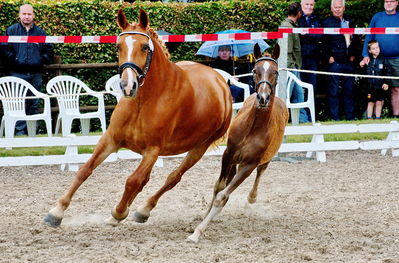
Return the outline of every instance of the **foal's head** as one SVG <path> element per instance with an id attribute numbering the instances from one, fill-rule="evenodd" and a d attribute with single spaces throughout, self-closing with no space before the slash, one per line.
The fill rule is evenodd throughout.
<path id="1" fill-rule="evenodd" d="M 145 78 L 150 66 L 154 50 L 154 45 L 148 33 L 149 25 L 149 20 L 147 15 L 144 10 L 140 10 L 139 23 L 129 24 L 123 11 L 119 9 L 118 16 L 118 24 L 122 30 L 122 32 L 119 36 L 118 40 L 119 58 L 119 71 L 121 79 L 121 87 L 125 96 L 135 97 L 138 87 L 143 85 Z"/>
<path id="2" fill-rule="evenodd" d="M 261 57 L 261 51 L 257 43 L 254 48 L 254 53 L 256 60 L 253 70 L 253 74 L 257 96 L 258 107 L 264 108 L 268 106 L 270 101 L 274 98 L 275 94 L 278 76 L 278 65 L 276 59 L 279 57 L 280 49 L 277 43 L 273 53 L 272 57 Z"/>

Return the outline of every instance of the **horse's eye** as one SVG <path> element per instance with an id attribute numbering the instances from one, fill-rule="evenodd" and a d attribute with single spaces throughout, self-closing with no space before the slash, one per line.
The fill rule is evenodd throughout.
<path id="1" fill-rule="evenodd" d="M 144 50 L 142 51 L 148 51 L 150 48 L 148 44 L 144 44 L 142 49 Z"/>

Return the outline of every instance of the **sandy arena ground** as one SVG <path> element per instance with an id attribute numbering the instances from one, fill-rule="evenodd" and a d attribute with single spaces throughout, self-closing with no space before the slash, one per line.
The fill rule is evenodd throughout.
<path id="1" fill-rule="evenodd" d="M 245 200 L 254 179 L 253 175 L 234 192 L 225 208 L 216 220 L 210 225 L 199 244 L 186 242 L 186 237 L 190 235 L 201 219 L 211 198 L 213 185 L 219 174 L 220 157 L 205 157 L 187 173 L 176 187 L 162 197 L 147 223 L 141 224 L 133 222 L 131 215 L 117 227 L 105 226 L 102 221 L 110 215 L 110 210 L 120 199 L 126 178 L 137 165 L 137 161 L 124 161 L 102 164 L 77 192 L 60 228 L 47 227 L 43 222 L 43 218 L 69 186 L 74 173 L 60 171 L 58 166 L 48 166 L 0 168 L 0 262 L 230 262 L 374 262 L 393 263 L 399 261 L 399 157 L 381 156 L 377 151 L 342 151 L 328 153 L 326 164 L 309 159 L 296 164 L 278 161 L 272 163 L 261 181 L 257 203 L 250 205 Z M 132 205 L 131 212 L 162 184 L 166 174 L 179 163 L 179 159 L 167 159 L 164 168 L 155 167 L 150 181 Z"/>

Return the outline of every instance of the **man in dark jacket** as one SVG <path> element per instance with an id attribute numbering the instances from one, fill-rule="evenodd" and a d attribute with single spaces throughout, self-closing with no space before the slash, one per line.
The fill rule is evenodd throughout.
<path id="1" fill-rule="evenodd" d="M 323 54 L 328 64 L 328 70 L 333 73 L 353 73 L 356 50 L 361 44 L 357 35 L 343 34 L 329 34 L 323 36 Z M 346 120 L 353 120 L 355 117 L 354 113 L 353 82 L 353 77 L 348 77 L 334 76 L 329 76 L 328 98 L 330 119 L 339 120 L 339 88 L 341 84 L 343 95 L 343 101 Z M 323 21 L 322 26 L 326 28 L 352 28 L 356 26 L 348 18 L 344 17 L 345 5 L 345 0 L 331 0 L 331 7 L 332 15 Z"/>
<path id="2" fill-rule="evenodd" d="M 3 48 L 5 63 L 10 71 L 9 75 L 21 78 L 27 81 L 40 92 L 42 88 L 42 70 L 44 64 L 50 64 L 53 60 L 53 48 L 51 44 L 43 43 L 7 43 Z M 45 36 L 46 32 L 34 24 L 34 11 L 32 6 L 28 4 L 20 6 L 19 15 L 20 22 L 12 25 L 6 29 L 5 35 L 10 36 Z M 28 99 L 26 102 L 26 110 L 28 115 L 35 114 L 38 112 L 38 107 L 39 99 Z M 22 135 L 27 133 L 25 121 L 19 121 L 16 126 L 16 135 Z M 31 92 L 28 96 L 33 96 Z"/>
<path id="3" fill-rule="evenodd" d="M 308 70 L 317 71 L 318 65 L 319 60 L 320 62 L 320 43 L 322 35 L 320 34 L 301 34 L 300 37 L 301 48 L 302 62 L 302 69 Z M 314 8 L 315 2 L 314 0 L 301 0 L 301 6 L 303 15 L 301 17 L 298 21 L 299 28 L 320 28 L 321 24 L 313 12 Z M 313 85 L 314 92 L 316 93 L 317 84 L 316 79 L 316 74 L 308 73 L 301 73 L 301 80 L 305 82 L 309 83 Z"/>

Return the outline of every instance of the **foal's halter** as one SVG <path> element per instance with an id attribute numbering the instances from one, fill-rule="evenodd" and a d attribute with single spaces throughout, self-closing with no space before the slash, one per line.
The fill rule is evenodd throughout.
<path id="1" fill-rule="evenodd" d="M 144 67 L 144 69 L 141 69 L 138 65 L 133 62 L 126 62 L 119 66 L 118 71 L 121 76 L 124 69 L 129 68 L 137 72 L 137 81 L 141 87 L 144 83 L 144 79 L 149 70 L 149 69 L 152 59 L 154 51 L 154 46 L 152 41 L 149 35 L 141 32 L 135 31 L 127 31 L 119 34 L 119 37 L 123 35 L 129 34 L 133 34 L 146 36 L 149 40 L 148 45 L 149 45 L 149 49 L 147 54 L 146 61 Z"/>
<path id="2" fill-rule="evenodd" d="M 264 83 L 266 83 L 272 90 L 273 86 L 272 83 L 270 81 L 266 80 L 262 80 L 257 83 L 255 81 L 255 90 L 257 91 L 260 85 Z M 278 64 L 276 60 L 270 57 L 261 57 L 255 61 L 255 66 L 258 62 L 265 61 L 271 61 L 277 64 Z M 276 84 L 277 82 L 278 76 L 278 72 L 276 72 Z M 255 80 L 255 72 L 253 76 L 254 78 L 254 82 Z"/>

